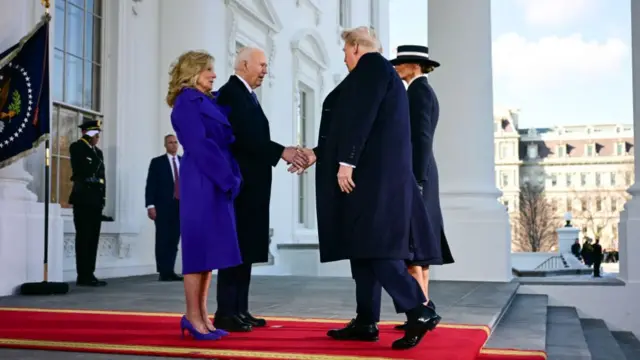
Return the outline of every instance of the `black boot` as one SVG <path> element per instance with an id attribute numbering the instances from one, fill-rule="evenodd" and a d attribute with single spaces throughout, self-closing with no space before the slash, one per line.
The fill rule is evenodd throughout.
<path id="1" fill-rule="evenodd" d="M 360 322 L 353 318 L 343 329 L 336 329 L 327 331 L 327 336 L 337 340 L 373 341 L 377 341 L 379 338 L 379 331 L 376 323 L 366 323 Z"/>
<path id="2" fill-rule="evenodd" d="M 405 333 L 403 337 L 393 342 L 392 349 L 399 350 L 403 350 L 412 348 L 418 345 L 427 332 L 433 330 L 437 326 L 441 319 L 432 308 L 424 305 L 420 305 L 407 313 L 408 320 L 405 329 Z"/>

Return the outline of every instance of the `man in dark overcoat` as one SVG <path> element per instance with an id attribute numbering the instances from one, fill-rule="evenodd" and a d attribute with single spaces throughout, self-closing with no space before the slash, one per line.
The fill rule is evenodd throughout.
<path id="1" fill-rule="evenodd" d="M 439 117 L 439 104 L 435 92 L 428 82 L 427 75 L 441 64 L 429 58 L 428 47 L 415 45 L 398 46 L 396 58 L 390 61 L 395 67 L 399 75 L 408 85 L 407 92 L 409 100 L 413 165 L 413 173 L 421 191 L 433 231 L 434 236 L 416 239 L 417 242 L 426 242 L 424 246 L 431 247 L 433 242 L 439 242 L 442 253 L 442 261 L 434 262 L 423 259 L 417 258 L 407 262 L 408 268 L 413 277 L 419 282 L 428 301 L 428 305 L 435 310 L 435 305 L 428 295 L 429 271 L 429 265 L 449 264 L 454 262 L 445 234 L 439 196 L 439 180 L 437 166 L 433 150 L 433 141 Z M 406 324 L 395 327 L 402 330 Z"/>
<path id="2" fill-rule="evenodd" d="M 82 137 L 70 145 L 69 150 L 72 174 L 71 179 L 73 185 L 69 201 L 73 208 L 73 219 L 76 232 L 75 239 L 75 249 L 77 278 L 76 285 L 81 286 L 100 287 L 108 284 L 104 281 L 97 279 L 94 274 L 95 270 L 103 216 L 102 212 L 106 202 L 106 186 L 104 158 L 101 149 L 97 147 L 101 130 L 101 125 L 99 120 L 84 119 L 79 127 L 82 132 Z"/>
<path id="3" fill-rule="evenodd" d="M 239 51 L 235 63 L 235 74 L 221 87 L 217 96 L 218 103 L 231 109 L 228 118 L 234 133 L 235 141 L 232 145 L 232 152 L 239 165 L 243 180 L 241 190 L 234 203 L 236 216 L 236 226 L 243 263 L 235 267 L 218 270 L 217 283 L 217 309 L 213 326 L 229 331 L 238 332 L 252 331 L 252 327 L 261 327 L 266 325 L 266 321 L 260 318 L 256 318 L 249 312 L 248 303 L 252 264 L 267 262 L 269 249 L 269 217 L 272 177 L 272 170 L 282 158 L 289 163 L 304 165 L 307 160 L 295 147 L 286 147 L 271 140 L 269 122 L 261 106 L 254 90 L 261 86 L 267 71 L 267 60 L 263 51 L 253 48 L 244 48 Z"/>
<path id="4" fill-rule="evenodd" d="M 369 28 L 361 27 L 343 32 L 345 61 L 350 73 L 326 98 L 323 105 L 318 144 L 313 151 L 304 150 L 311 162 L 317 162 L 316 178 L 318 229 L 321 263 L 349 259 L 356 288 L 357 316 L 345 328 L 329 331 L 328 336 L 338 340 L 376 341 L 379 335 L 377 323 L 380 319 L 381 286 L 391 295 L 398 313 L 406 313 L 408 322 L 404 336 L 393 343 L 393 349 L 406 349 L 416 346 L 427 332 L 435 327 L 440 318 L 426 304 L 426 300 L 418 282 L 407 272 L 405 260 L 417 256 L 433 261 L 441 257 L 440 252 L 427 253 L 411 240 L 426 235 L 430 230 L 426 211 L 421 199 L 419 189 L 412 173 L 411 145 L 408 101 L 404 85 L 391 64 L 381 55 L 379 42 Z"/>

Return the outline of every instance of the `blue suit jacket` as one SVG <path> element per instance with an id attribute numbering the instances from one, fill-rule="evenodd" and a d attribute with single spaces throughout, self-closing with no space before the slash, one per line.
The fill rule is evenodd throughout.
<path id="1" fill-rule="evenodd" d="M 145 193 L 145 206 L 154 205 L 157 212 L 161 212 L 174 204 L 174 182 L 171 164 L 167 155 L 163 153 L 163 155 L 153 158 L 150 163 L 146 182 Z M 178 156 L 179 161 L 181 161 L 182 157 Z"/>

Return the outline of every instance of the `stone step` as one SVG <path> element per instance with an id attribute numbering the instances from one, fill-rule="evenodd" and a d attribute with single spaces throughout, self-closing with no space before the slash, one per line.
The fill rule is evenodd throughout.
<path id="1" fill-rule="evenodd" d="M 626 356 L 621 349 L 616 340 L 604 321 L 600 319 L 580 319 L 586 341 L 591 354 L 592 360 L 626 360 Z"/>
<path id="2" fill-rule="evenodd" d="M 574 307 L 547 307 L 547 314 L 546 341 L 546 352 L 548 356 L 548 360 L 592 360 L 591 356 L 577 311 Z"/>
<path id="3" fill-rule="evenodd" d="M 544 351 L 546 343 L 547 311 L 548 299 L 547 295 L 533 295 L 517 294 L 514 299 L 511 305 L 502 318 L 493 332 L 484 348 L 495 348 L 525 350 L 539 350 Z"/>
<path id="4" fill-rule="evenodd" d="M 635 360 L 640 359 L 640 341 L 633 333 L 624 331 L 613 331 L 612 334 L 615 339 L 626 357 L 626 360 Z"/>

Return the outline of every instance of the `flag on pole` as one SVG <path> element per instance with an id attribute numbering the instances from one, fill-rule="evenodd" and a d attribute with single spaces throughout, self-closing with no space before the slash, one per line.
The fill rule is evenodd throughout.
<path id="1" fill-rule="evenodd" d="M 40 143 L 48 138 L 50 131 L 50 101 L 49 78 L 49 16 L 45 15 L 35 28 L 17 44 L 6 50 L 0 54 L 0 168 L 6 167 L 15 161 L 27 155 L 38 147 Z"/>

